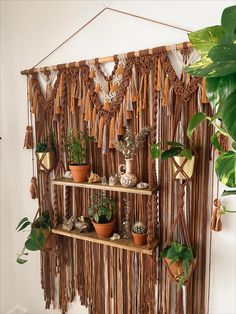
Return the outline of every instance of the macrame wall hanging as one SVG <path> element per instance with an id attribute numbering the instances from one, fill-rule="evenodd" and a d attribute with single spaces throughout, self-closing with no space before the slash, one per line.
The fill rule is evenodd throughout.
<path id="1" fill-rule="evenodd" d="M 186 134 L 188 122 L 197 111 L 202 111 L 209 115 L 209 106 L 204 106 L 202 79 L 191 77 L 183 73 L 178 77 L 170 61 L 170 56 L 182 60 L 182 66 L 188 62 L 192 55 L 192 49 L 187 43 L 179 45 L 182 49 L 176 52 L 175 47 L 159 47 L 154 49 L 114 56 L 114 68 L 110 76 L 106 76 L 98 59 L 42 68 L 23 71 L 28 77 L 28 102 L 32 125 L 28 123 L 26 140 L 24 145 L 27 149 L 32 147 L 31 131 L 37 144 L 54 133 L 55 156 L 54 167 L 48 170 L 42 163 L 42 158 L 37 160 L 37 177 L 32 178 L 32 197 L 38 199 L 40 213 L 49 210 L 55 231 L 64 218 L 68 219 L 72 216 L 88 216 L 87 210 L 90 196 L 95 190 L 68 186 L 52 185 L 51 180 L 62 178 L 68 167 L 68 157 L 65 151 L 65 141 L 71 129 L 84 132 L 95 137 L 96 141 L 89 144 L 89 162 L 92 171 L 108 178 L 117 171 L 118 165 L 124 162 L 122 155 L 116 151 L 113 144 L 115 140 L 122 139 L 127 125 L 132 128 L 132 133 L 137 134 L 144 126 L 150 126 L 152 131 L 143 148 L 137 155 L 133 165 L 133 171 L 137 176 L 139 181 L 148 182 L 151 188 L 159 185 L 159 191 L 151 196 L 135 194 L 125 194 L 130 203 L 132 221 L 144 221 L 147 226 L 148 243 L 150 247 L 156 238 L 161 249 L 172 235 L 187 240 L 187 244 L 191 243 L 197 257 L 195 269 L 186 287 L 186 304 L 185 313 L 206 313 L 206 264 L 207 212 L 208 200 L 212 197 L 208 179 L 212 169 L 210 140 L 211 128 L 204 124 L 195 135 L 194 143 L 196 154 L 196 168 L 193 178 L 180 185 L 173 175 L 171 161 L 162 161 L 157 163 L 151 158 L 149 144 L 171 140 L 181 141 L 186 147 L 190 146 Z M 182 290 L 169 280 L 166 267 L 159 257 L 158 248 L 150 255 L 56 234 L 54 240 L 53 250 L 41 252 L 41 281 L 47 309 L 51 306 L 60 308 L 63 314 L 68 310 L 68 303 L 73 301 L 77 293 L 82 305 L 87 306 L 90 314 L 119 313 L 183 313 L 184 309 Z M 120 232 L 124 205 L 124 194 L 119 192 L 106 192 L 115 198 L 117 202 L 116 230 Z M 42 76 L 45 82 L 45 90 L 40 82 Z M 180 219 L 184 228 L 178 223 Z"/>

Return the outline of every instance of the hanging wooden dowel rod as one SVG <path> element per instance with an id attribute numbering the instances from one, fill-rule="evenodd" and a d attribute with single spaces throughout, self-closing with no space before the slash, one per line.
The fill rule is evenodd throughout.
<path id="1" fill-rule="evenodd" d="M 39 72 L 52 71 L 57 71 L 58 69 L 69 68 L 78 67 L 83 64 L 94 61 L 94 59 L 89 59 L 91 60 L 85 60 L 74 62 L 43 67 L 35 68 L 30 69 L 21 71 L 21 75 L 26 75 Z M 137 51 L 133 52 L 130 52 L 126 54 L 121 54 L 121 56 L 126 56 L 128 55 L 137 57 L 141 55 L 147 55 L 147 54 L 151 55 L 157 52 L 165 51 L 169 52 L 173 50 L 173 45 L 166 45 L 168 46 L 163 46 L 155 48 L 144 50 Z M 184 48 L 191 48 L 192 44 L 190 42 L 186 42 L 184 43 L 180 43 L 175 45 L 175 50 L 180 50 Z M 114 61 L 114 56 L 108 56 L 106 57 L 102 57 L 98 59 L 99 63 L 105 63 Z"/>

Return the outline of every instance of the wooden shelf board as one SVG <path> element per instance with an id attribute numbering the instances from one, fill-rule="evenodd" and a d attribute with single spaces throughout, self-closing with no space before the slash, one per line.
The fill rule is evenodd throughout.
<path id="1" fill-rule="evenodd" d="M 152 189 L 138 189 L 137 187 L 127 188 L 119 184 L 114 186 L 104 185 L 100 183 L 90 183 L 86 182 L 82 183 L 77 183 L 72 180 L 72 179 L 61 178 L 59 179 L 52 180 L 52 184 L 64 186 L 68 186 L 84 188 L 91 189 L 103 190 L 120 192 L 138 194 L 151 196 L 153 194 L 157 191 L 157 187 Z"/>
<path id="2" fill-rule="evenodd" d="M 95 232 L 84 233 L 80 233 L 76 230 L 68 231 L 59 226 L 53 229 L 52 228 L 52 233 L 59 235 L 73 238 L 85 241 L 87 241 L 100 244 L 109 246 L 140 253 L 150 255 L 152 255 L 158 244 L 158 240 L 153 240 L 153 241 L 150 246 L 150 248 L 148 245 L 138 246 L 135 245 L 132 239 L 127 239 L 111 240 L 108 238 L 103 239 L 98 237 Z"/>

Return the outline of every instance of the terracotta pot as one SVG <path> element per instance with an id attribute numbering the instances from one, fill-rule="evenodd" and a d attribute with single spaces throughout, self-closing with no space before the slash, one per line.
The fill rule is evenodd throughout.
<path id="1" fill-rule="evenodd" d="M 147 242 L 147 236 L 146 232 L 145 234 L 140 234 L 132 232 L 134 243 L 139 246 L 145 245 Z"/>
<path id="2" fill-rule="evenodd" d="M 165 259 L 164 257 L 164 262 L 165 262 L 168 268 L 168 274 L 171 280 L 178 282 L 180 277 L 184 274 L 182 263 L 182 261 L 176 262 L 171 263 L 171 260 L 166 257 Z M 192 273 L 195 268 L 196 264 L 196 259 L 193 259 L 190 263 L 189 275 L 188 276 L 185 280 L 184 283 L 187 283 Z"/>
<path id="3" fill-rule="evenodd" d="M 115 222 L 114 218 L 111 222 L 105 223 L 97 223 L 93 221 L 92 222 L 95 229 L 96 233 L 97 234 L 99 238 L 107 238 L 111 236 L 112 235 Z"/>
<path id="4" fill-rule="evenodd" d="M 37 158 L 40 161 L 40 165 L 39 169 L 43 171 L 45 171 L 45 167 L 47 172 L 53 169 L 54 163 L 54 154 L 53 152 L 49 152 L 41 153 L 37 152 L 35 153 Z"/>
<path id="5" fill-rule="evenodd" d="M 89 165 L 85 164 L 87 165 L 70 165 L 69 167 L 71 171 L 73 179 L 73 181 L 78 183 L 82 183 L 87 181 L 87 177 L 89 169 Z"/>
<path id="6" fill-rule="evenodd" d="M 52 249 L 53 235 L 49 230 L 45 229 L 44 228 L 43 233 L 45 238 L 45 242 L 44 245 L 43 250 L 50 250 Z"/>
<path id="7" fill-rule="evenodd" d="M 184 172 L 186 173 L 189 178 L 191 178 L 193 174 L 194 170 L 195 160 L 195 156 L 192 156 L 191 160 L 187 160 L 183 167 Z M 183 164 L 186 158 L 182 156 L 175 156 L 173 157 L 177 164 L 180 166 Z M 177 176 L 174 178 L 179 179 L 186 179 L 184 175 L 180 172 L 178 172 Z M 173 162 L 173 172 L 174 174 L 177 170 Z"/>

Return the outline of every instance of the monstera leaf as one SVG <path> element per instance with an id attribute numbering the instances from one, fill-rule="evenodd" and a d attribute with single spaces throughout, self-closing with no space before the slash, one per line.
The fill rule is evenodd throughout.
<path id="1" fill-rule="evenodd" d="M 217 159 L 215 163 L 215 170 L 218 177 L 220 181 L 224 184 L 229 187 L 236 187 L 236 153 L 233 151 L 229 151 L 222 153 Z"/>
<path id="2" fill-rule="evenodd" d="M 188 34 L 189 39 L 193 45 L 198 51 L 199 53 L 202 57 L 206 56 L 211 48 L 219 44 L 223 38 L 225 34 L 223 28 L 219 25 L 215 25 L 217 26 L 213 26 L 202 29 L 195 32 L 190 32 L 192 33 Z"/>
<path id="3" fill-rule="evenodd" d="M 223 122 L 224 125 L 231 137 L 236 141 L 236 90 L 228 96 L 223 102 L 221 108 L 221 114 Z"/>
<path id="4" fill-rule="evenodd" d="M 212 78 L 206 78 L 206 87 L 207 95 L 208 99 L 212 106 L 216 106 L 217 105 L 223 100 L 231 93 L 235 90 L 236 90 L 236 72 L 232 74 L 227 76 Z"/>

